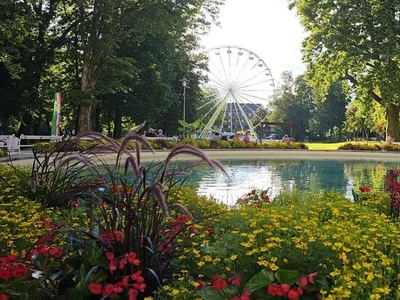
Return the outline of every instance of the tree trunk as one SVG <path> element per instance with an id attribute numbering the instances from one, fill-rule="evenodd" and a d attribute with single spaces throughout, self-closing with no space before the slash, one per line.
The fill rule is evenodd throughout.
<path id="1" fill-rule="evenodd" d="M 17 134 L 19 136 L 22 134 L 29 134 L 33 123 L 33 117 L 31 113 L 26 111 L 22 117 L 21 123 Z"/>
<path id="2" fill-rule="evenodd" d="M 399 130 L 399 117 L 400 107 L 397 105 L 393 104 L 389 104 L 386 108 L 387 123 L 386 138 L 387 141 L 390 136 L 395 142 L 400 141 Z"/>
<path id="3" fill-rule="evenodd" d="M 84 64 L 83 69 L 81 83 L 81 91 L 84 96 L 84 99 L 79 108 L 78 119 L 78 133 L 83 134 L 92 131 L 91 124 L 91 117 L 92 103 L 91 95 L 95 87 L 96 83 L 95 74 L 97 65 L 92 63 L 90 55 L 86 55 Z"/>
<path id="4" fill-rule="evenodd" d="M 78 133 L 80 134 L 87 133 L 91 131 L 91 123 L 90 119 L 91 113 L 91 106 L 89 105 L 81 105 L 79 110 L 78 121 Z"/>

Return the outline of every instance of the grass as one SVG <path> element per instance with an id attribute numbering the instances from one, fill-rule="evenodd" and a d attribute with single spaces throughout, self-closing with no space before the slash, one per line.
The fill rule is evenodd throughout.
<path id="1" fill-rule="evenodd" d="M 320 150 L 331 151 L 338 150 L 338 148 L 346 143 L 347 142 L 331 143 L 316 143 L 312 142 L 310 143 L 306 143 L 307 147 L 308 145 L 309 150 Z"/>

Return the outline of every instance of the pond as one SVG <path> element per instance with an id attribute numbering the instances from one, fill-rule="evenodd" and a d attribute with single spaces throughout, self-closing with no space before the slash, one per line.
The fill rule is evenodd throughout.
<path id="1" fill-rule="evenodd" d="M 191 169 L 189 178 L 186 183 L 197 190 L 200 195 L 212 196 L 218 200 L 229 205 L 235 204 L 237 199 L 253 189 L 268 190 L 268 194 L 272 200 L 282 191 L 291 191 L 295 189 L 301 192 L 312 191 L 318 193 L 323 190 L 331 190 L 342 194 L 352 200 L 352 189 L 358 190 L 358 186 L 368 186 L 377 191 L 384 191 L 384 178 L 387 168 L 400 169 L 400 163 L 390 162 L 335 160 L 278 160 L 253 159 L 245 160 L 234 160 L 219 160 L 225 166 L 228 176 L 219 171 L 215 171 L 206 166 L 197 166 Z"/>

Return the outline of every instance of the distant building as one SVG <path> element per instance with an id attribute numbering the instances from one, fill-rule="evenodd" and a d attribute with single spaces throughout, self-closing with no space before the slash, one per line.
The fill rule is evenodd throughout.
<path id="1" fill-rule="evenodd" d="M 244 115 L 245 114 L 250 122 L 250 125 L 256 111 L 263 105 L 261 104 L 249 103 L 227 103 L 223 125 L 222 130 L 224 132 L 230 132 L 245 131 L 250 129 L 249 125 L 246 121 Z"/>

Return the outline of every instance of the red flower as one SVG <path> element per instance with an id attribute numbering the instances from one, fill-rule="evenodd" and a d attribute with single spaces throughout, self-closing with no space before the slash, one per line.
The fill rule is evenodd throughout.
<path id="1" fill-rule="evenodd" d="M 291 300 L 298 300 L 300 296 L 300 293 L 297 288 L 292 288 L 294 289 L 290 289 L 287 294 L 287 298 Z M 301 292 L 302 294 L 302 289 Z"/>
<path id="2" fill-rule="evenodd" d="M 319 274 L 317 272 L 313 272 L 315 273 L 312 273 L 308 275 L 307 274 L 307 278 L 308 282 L 313 283 L 314 283 L 314 277 Z"/>
<path id="3" fill-rule="evenodd" d="M 13 262 L 17 260 L 18 256 L 19 255 L 13 254 L 9 254 L 8 256 L 7 254 L 7 259 L 9 262 Z"/>
<path id="4" fill-rule="evenodd" d="M 42 221 L 45 227 L 47 227 L 51 229 L 53 229 L 56 227 L 51 223 L 53 222 L 49 219 L 47 219 L 43 218 Z"/>
<path id="5" fill-rule="evenodd" d="M 119 269 L 122 270 L 123 270 L 127 263 L 127 260 L 124 258 L 122 258 L 119 263 Z"/>
<path id="6" fill-rule="evenodd" d="M 206 287 L 207 287 L 207 286 L 206 282 L 203 281 L 199 279 L 197 279 L 196 282 L 198 283 L 197 290 L 200 290 Z"/>
<path id="7" fill-rule="evenodd" d="M 143 276 L 142 278 L 141 275 L 142 271 L 140 270 L 136 271 L 135 273 L 131 274 L 131 278 L 133 281 L 140 282 L 144 282 Z"/>
<path id="8" fill-rule="evenodd" d="M 370 187 L 366 186 L 360 186 L 359 188 L 360 192 L 363 192 L 361 193 L 366 192 L 370 192 L 371 191 Z"/>
<path id="9" fill-rule="evenodd" d="M 114 294 L 114 285 L 112 284 L 106 284 L 102 292 L 102 296 L 104 297 L 105 296 L 110 296 L 110 298 L 112 298 L 116 295 L 112 295 Z"/>
<path id="10" fill-rule="evenodd" d="M 8 298 L 7 294 L 1 293 L 0 294 L 0 300 L 8 300 Z"/>
<path id="11" fill-rule="evenodd" d="M 135 283 L 134 285 L 133 283 L 133 288 L 134 288 L 141 292 L 144 292 L 146 287 L 146 284 L 142 283 Z"/>
<path id="12" fill-rule="evenodd" d="M 43 236 L 39 239 L 38 244 L 42 244 L 48 241 L 49 241 L 53 240 L 55 236 L 55 232 L 53 231 L 54 232 L 50 232 L 50 233 Z"/>
<path id="13" fill-rule="evenodd" d="M 137 298 L 138 292 L 139 291 L 133 288 L 131 289 L 129 289 L 128 292 L 129 300 L 136 300 Z"/>
<path id="14" fill-rule="evenodd" d="M 269 285 L 267 291 L 268 289 L 268 293 L 272 296 L 284 296 L 285 293 L 284 290 L 281 285 L 280 285 L 276 283 L 273 283 Z M 288 286 L 286 283 L 285 287 L 286 293 L 289 289 Z"/>
<path id="15" fill-rule="evenodd" d="M 28 272 L 28 268 L 23 264 L 15 264 L 17 265 L 13 265 L 11 271 L 12 277 L 18 278 L 23 276 Z"/>
<path id="16" fill-rule="evenodd" d="M 75 207 L 79 207 L 80 205 L 78 201 L 76 200 L 71 200 L 68 202 L 69 206 Z"/>
<path id="17" fill-rule="evenodd" d="M 231 285 L 236 286 L 240 286 L 242 281 L 242 277 L 241 279 L 240 275 L 236 275 L 228 279 L 228 281 Z"/>
<path id="18" fill-rule="evenodd" d="M 284 283 L 285 284 L 281 284 L 281 289 L 284 294 L 285 294 L 290 290 L 290 286 L 289 285 Z"/>
<path id="19" fill-rule="evenodd" d="M 121 241 L 123 233 L 121 231 L 115 230 L 116 231 L 111 231 L 104 234 L 101 234 L 98 239 L 108 245 L 110 245 Z"/>
<path id="20" fill-rule="evenodd" d="M 196 227 L 195 226 L 191 226 L 190 229 L 190 230 L 192 234 L 196 234 L 198 231 Z"/>
<path id="21" fill-rule="evenodd" d="M 106 255 L 107 260 L 111 261 L 114 260 L 115 256 L 114 253 L 111 252 L 107 252 L 105 253 Z"/>
<path id="22" fill-rule="evenodd" d="M 176 220 L 177 222 L 181 224 L 185 224 L 188 220 L 188 217 L 185 215 L 181 215 L 177 217 Z"/>
<path id="23" fill-rule="evenodd" d="M 115 259 L 109 262 L 109 269 L 111 272 L 116 270 L 117 268 L 117 262 Z"/>
<path id="24" fill-rule="evenodd" d="M 308 282 L 307 276 L 304 276 L 300 278 L 300 284 L 304 286 L 305 286 L 309 283 Z"/>
<path id="25" fill-rule="evenodd" d="M 140 260 L 136 259 L 137 255 L 135 252 L 133 252 L 129 253 L 126 257 L 128 262 L 135 266 L 139 266 L 140 262 Z"/>
<path id="26" fill-rule="evenodd" d="M 214 232 L 213 228 L 209 227 L 206 227 L 205 230 L 210 234 L 214 234 Z"/>
<path id="27" fill-rule="evenodd" d="M 212 287 L 217 291 L 221 291 L 222 290 L 227 286 L 227 282 L 223 279 L 218 276 L 214 276 L 212 283 Z"/>
<path id="28" fill-rule="evenodd" d="M 231 300 L 250 300 L 251 291 L 250 290 L 246 290 L 241 296 L 236 296 L 230 299 Z"/>
<path id="29" fill-rule="evenodd" d="M 93 179 L 94 183 L 100 184 L 101 183 L 107 182 L 107 178 L 105 177 L 101 177 L 99 178 L 95 178 Z"/>
<path id="30" fill-rule="evenodd" d="M 63 251 L 60 249 L 58 249 L 54 247 L 50 247 L 48 250 L 48 251 L 50 255 L 51 256 L 55 258 L 61 258 L 63 255 Z"/>
<path id="31" fill-rule="evenodd" d="M 101 294 L 102 290 L 102 285 L 99 283 L 90 283 L 88 287 L 88 289 L 89 289 L 91 293 L 96 294 Z"/>

